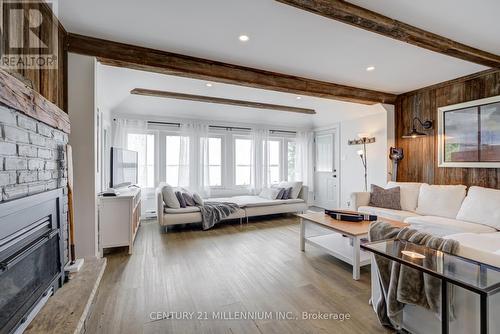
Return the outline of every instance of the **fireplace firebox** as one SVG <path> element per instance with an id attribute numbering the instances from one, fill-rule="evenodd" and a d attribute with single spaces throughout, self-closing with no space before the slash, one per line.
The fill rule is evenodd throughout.
<path id="1" fill-rule="evenodd" d="M 28 324 L 42 305 L 63 283 L 63 244 L 61 235 L 62 199 L 62 190 L 58 189 L 0 204 L 0 334 L 7 333 L 21 332 Z"/>

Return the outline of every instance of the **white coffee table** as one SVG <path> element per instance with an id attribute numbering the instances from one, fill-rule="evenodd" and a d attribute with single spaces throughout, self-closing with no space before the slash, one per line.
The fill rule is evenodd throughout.
<path id="1" fill-rule="evenodd" d="M 361 240 L 368 237 L 368 233 L 370 221 L 354 222 L 340 221 L 332 218 L 322 212 L 308 212 L 304 214 L 296 214 L 300 219 L 300 247 L 301 251 L 305 251 L 305 243 L 319 248 L 331 255 L 353 266 L 353 279 L 357 281 L 360 277 L 360 267 L 370 264 L 370 254 L 360 249 Z M 306 234 L 306 224 L 316 225 L 331 231 L 331 233 L 307 237 Z M 379 219 L 398 227 L 405 227 L 407 224 L 387 219 Z"/>

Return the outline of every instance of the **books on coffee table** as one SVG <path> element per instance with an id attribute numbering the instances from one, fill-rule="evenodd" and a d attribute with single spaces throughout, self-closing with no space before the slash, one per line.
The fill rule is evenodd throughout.
<path id="1" fill-rule="evenodd" d="M 337 220 L 355 222 L 369 221 L 373 221 L 377 220 L 377 216 L 375 215 L 366 214 L 353 211 L 343 210 L 326 210 L 325 208 L 325 214 L 326 214 Z"/>

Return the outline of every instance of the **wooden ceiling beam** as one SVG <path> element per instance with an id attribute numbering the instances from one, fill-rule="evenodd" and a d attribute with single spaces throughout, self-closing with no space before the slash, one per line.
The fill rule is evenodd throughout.
<path id="1" fill-rule="evenodd" d="M 396 20 L 375 12 L 341 0 L 274 0 L 276 1 L 285 4 L 310 12 L 344 23 L 375 33 L 417 46 L 423 48 L 449 56 L 490 67 L 495 68 L 500 68 L 500 56 L 484 51 L 466 45 Z"/>
<path id="2" fill-rule="evenodd" d="M 205 103 L 222 104 L 243 107 L 259 109 L 282 111 L 307 114 L 316 114 L 315 110 L 311 109 L 303 108 L 281 105 L 264 103 L 249 101 L 214 97 L 210 96 L 196 95 L 173 92 L 139 88 L 135 88 L 129 93 L 136 95 L 148 96 L 155 97 L 175 99 L 188 101 L 203 102 Z"/>
<path id="3" fill-rule="evenodd" d="M 96 38 L 69 33 L 67 40 L 67 48 L 69 52 L 97 57 L 103 64 L 153 72 L 237 85 L 282 92 L 365 104 L 387 103 L 394 104 L 397 95 L 316 80 L 268 71 L 246 67 L 178 54 L 105 40 Z"/>

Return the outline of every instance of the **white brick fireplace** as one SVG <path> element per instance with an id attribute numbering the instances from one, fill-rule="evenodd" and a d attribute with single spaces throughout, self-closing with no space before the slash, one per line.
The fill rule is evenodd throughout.
<path id="1" fill-rule="evenodd" d="M 64 262 L 68 262 L 67 203 L 67 164 L 65 147 L 68 141 L 68 135 L 63 132 L 15 110 L 10 109 L 0 103 L 0 202 L 10 201 L 59 188 L 63 188 L 63 215 L 61 224 L 64 243 Z"/>

